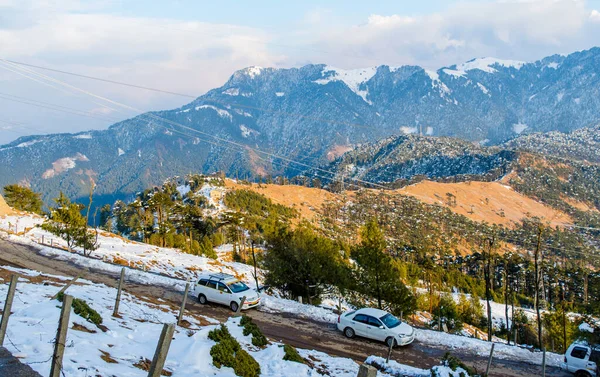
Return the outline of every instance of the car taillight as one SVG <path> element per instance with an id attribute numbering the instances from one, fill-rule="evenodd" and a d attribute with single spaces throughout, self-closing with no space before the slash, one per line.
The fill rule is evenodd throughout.
<path id="1" fill-rule="evenodd" d="M 564 358 L 564 361 L 566 364 L 567 360 L 566 355 Z"/>
<path id="2" fill-rule="evenodd" d="M 340 323 L 341 321 L 341 315 L 342 314 L 338 315 L 338 321 L 336 322 Z"/>

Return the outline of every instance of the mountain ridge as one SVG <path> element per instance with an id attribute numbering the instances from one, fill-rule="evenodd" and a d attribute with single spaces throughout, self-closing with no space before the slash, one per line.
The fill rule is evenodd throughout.
<path id="1" fill-rule="evenodd" d="M 72 197 L 86 198 L 91 180 L 95 180 L 98 195 L 131 195 L 150 185 L 158 184 L 168 177 L 193 172 L 208 173 L 221 170 L 230 176 L 296 175 L 311 166 L 325 164 L 345 150 L 389 137 L 416 133 L 456 137 L 484 144 L 500 144 L 521 134 L 551 131 L 569 132 L 594 122 L 600 106 L 600 47 L 564 56 L 551 56 L 533 63 L 508 62 L 496 59 L 478 59 L 432 72 L 416 66 L 381 66 L 365 70 L 337 70 L 323 64 L 285 69 L 250 67 L 235 72 L 225 84 L 176 109 L 150 112 L 117 123 L 103 131 L 23 137 L 0 148 L 0 185 L 24 181 L 45 195 L 46 202 L 61 190 Z"/>

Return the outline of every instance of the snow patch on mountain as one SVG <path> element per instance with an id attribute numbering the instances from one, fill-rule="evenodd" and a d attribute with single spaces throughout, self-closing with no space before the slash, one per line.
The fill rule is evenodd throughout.
<path id="1" fill-rule="evenodd" d="M 245 69 L 244 71 L 249 77 L 253 79 L 259 75 L 261 74 L 264 69 L 264 68 L 257 66 L 253 66 Z"/>
<path id="2" fill-rule="evenodd" d="M 222 92 L 222 94 L 233 96 L 238 96 L 240 93 L 239 88 L 230 88 Z"/>
<path id="3" fill-rule="evenodd" d="M 405 134 L 414 134 L 418 132 L 418 128 L 417 127 L 413 127 L 403 126 L 401 128 L 400 126 L 400 131 Z"/>
<path id="4" fill-rule="evenodd" d="M 485 86 L 480 83 L 477 83 L 477 85 L 484 94 L 491 96 L 489 93 L 489 91 Z"/>
<path id="5" fill-rule="evenodd" d="M 16 146 L 18 148 L 23 148 L 31 146 L 42 141 L 43 140 L 38 139 L 37 140 L 33 140 L 26 142 L 21 143 Z"/>
<path id="6" fill-rule="evenodd" d="M 195 109 L 197 111 L 203 109 L 210 109 L 216 111 L 221 118 L 228 119 L 230 122 L 233 119 L 231 114 L 227 111 L 216 107 L 211 105 L 199 105 L 201 106 L 196 106 Z"/>
<path id="7" fill-rule="evenodd" d="M 119 148 L 118 149 L 118 156 L 124 155 L 125 153 L 125 151 L 123 149 Z"/>
<path id="8" fill-rule="evenodd" d="M 525 124 L 521 123 L 516 123 L 518 124 L 513 124 L 512 128 L 515 133 L 520 134 L 526 129 L 529 127 Z"/>
<path id="9" fill-rule="evenodd" d="M 85 133 L 86 134 L 81 134 L 73 136 L 74 139 L 92 139 L 92 135 Z"/>
<path id="10" fill-rule="evenodd" d="M 523 62 L 514 60 L 505 60 L 488 57 L 485 58 L 480 58 L 474 59 L 462 64 L 458 65 L 455 69 L 459 72 L 467 72 L 473 70 L 480 70 L 489 73 L 495 73 L 498 71 L 492 67 L 494 66 L 501 66 L 507 68 L 514 68 L 518 70 L 527 62 Z"/>
<path id="11" fill-rule="evenodd" d="M 52 168 L 46 170 L 42 175 L 42 179 L 48 179 L 53 177 L 59 174 L 67 171 L 76 167 L 76 161 L 82 161 L 84 162 L 89 160 L 86 156 L 78 152 L 75 156 L 71 157 L 67 157 L 61 158 L 57 160 L 52 163 Z"/>
<path id="12" fill-rule="evenodd" d="M 370 80 L 377 72 L 377 67 L 374 67 L 362 69 L 347 70 L 326 66 L 325 66 L 322 72 L 324 78 L 314 81 L 316 84 L 325 85 L 333 81 L 342 81 L 355 93 L 361 97 L 367 103 L 372 104 L 372 102 L 367 99 L 368 91 L 361 89 L 361 85 Z"/>

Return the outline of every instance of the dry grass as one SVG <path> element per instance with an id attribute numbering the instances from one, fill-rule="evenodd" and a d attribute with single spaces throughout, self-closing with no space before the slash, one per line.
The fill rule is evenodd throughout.
<path id="1" fill-rule="evenodd" d="M 11 207 L 8 206 L 5 201 L 3 197 L 0 194 L 0 215 L 2 216 L 6 215 L 10 215 L 14 214 L 14 212 Z"/>
<path id="2" fill-rule="evenodd" d="M 146 358 L 142 358 L 136 363 L 132 365 L 144 371 L 149 371 L 152 361 Z M 162 376 L 172 376 L 172 372 L 163 369 L 161 373 Z"/>
<path id="3" fill-rule="evenodd" d="M 571 224 L 573 220 L 570 216 L 525 196 L 498 182 L 473 182 L 451 183 L 441 183 L 429 181 L 424 181 L 395 191 L 398 193 L 412 196 L 426 203 L 443 205 L 450 209 L 454 212 L 465 216 L 475 221 L 480 221 L 508 226 L 526 217 L 535 216 L 546 219 L 553 225 Z M 447 193 L 454 195 L 456 199 L 456 206 L 450 206 L 447 202 Z"/>
<path id="4" fill-rule="evenodd" d="M 230 180 L 226 180 L 225 183 L 226 188 L 231 190 L 240 189 L 247 189 L 264 195 L 275 203 L 291 207 L 299 211 L 301 219 L 311 221 L 315 220 L 321 212 L 324 203 L 328 201 L 335 200 L 336 195 L 325 190 L 300 186 L 292 185 L 258 184 L 244 185 L 238 184 Z"/>
<path id="5" fill-rule="evenodd" d="M 100 349 L 101 355 L 101 359 L 110 364 L 114 364 L 119 363 L 114 359 L 113 359 L 109 353 L 105 351 L 101 350 Z"/>

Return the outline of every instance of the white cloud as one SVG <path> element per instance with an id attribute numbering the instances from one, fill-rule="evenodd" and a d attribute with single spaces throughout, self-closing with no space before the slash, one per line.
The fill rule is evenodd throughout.
<path id="1" fill-rule="evenodd" d="M 597 10 L 592 10 L 591 14 L 590 15 L 590 19 L 594 22 L 600 22 L 600 12 Z"/>
<path id="2" fill-rule="evenodd" d="M 566 53 L 591 47 L 598 42 L 597 36 L 600 30 L 592 21 L 600 15 L 587 9 L 583 0 L 499 0 L 488 2 L 460 2 L 441 12 L 416 16 L 392 15 L 370 15 L 364 23 L 335 30 L 327 29 L 327 24 L 314 36 L 314 48 L 329 52 L 318 57 L 320 61 L 331 58 L 325 62 L 347 68 L 353 68 L 379 64 L 399 65 L 414 64 L 434 68 L 463 62 L 475 57 L 490 56 L 520 60 L 533 60 L 556 53 Z"/>

